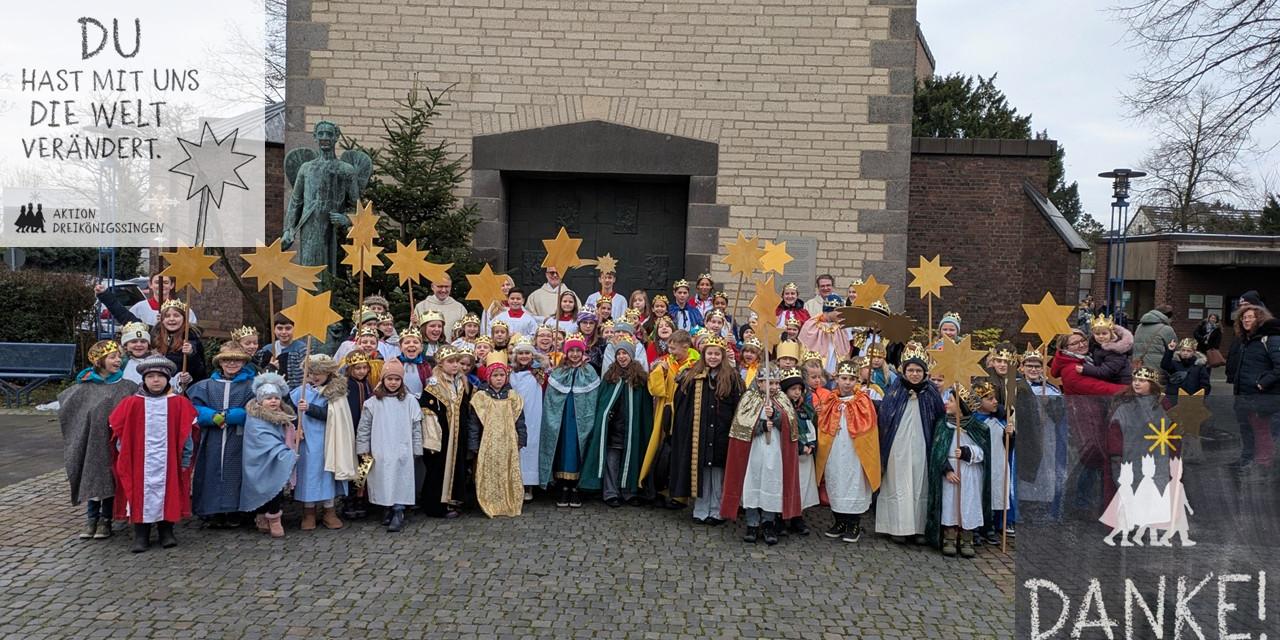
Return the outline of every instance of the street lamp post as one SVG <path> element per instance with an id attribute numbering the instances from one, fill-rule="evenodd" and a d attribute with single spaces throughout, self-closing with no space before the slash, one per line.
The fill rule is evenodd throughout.
<path id="1" fill-rule="evenodd" d="M 1124 305 L 1125 262 L 1127 246 L 1127 235 L 1130 180 L 1146 176 L 1145 172 L 1123 168 L 1118 168 L 1111 171 L 1103 172 L 1097 175 L 1113 180 L 1113 198 L 1108 236 L 1108 260 L 1106 268 L 1107 286 L 1107 309 L 1113 316 L 1117 315 L 1117 308 Z"/>

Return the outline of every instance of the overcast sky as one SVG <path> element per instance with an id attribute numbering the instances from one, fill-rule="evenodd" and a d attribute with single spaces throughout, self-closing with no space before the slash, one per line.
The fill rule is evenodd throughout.
<path id="1" fill-rule="evenodd" d="M 1140 52 L 1130 49 L 1124 38 L 1126 29 L 1107 9 L 1117 3 L 1095 0 L 983 0 L 918 0 L 918 19 L 937 64 L 937 74 L 960 73 L 987 76 L 998 72 L 996 83 L 1019 113 L 1032 115 L 1032 126 L 1037 131 L 1045 129 L 1066 148 L 1067 181 L 1079 181 L 1083 208 L 1106 225 L 1111 199 L 1110 181 L 1097 177 L 1097 173 L 1119 167 L 1137 168 L 1151 144 L 1147 125 L 1128 118 L 1120 95 L 1131 85 L 1130 75 L 1143 64 Z M 1275 152 L 1250 163 L 1257 182 L 1269 175 L 1275 181 Z M 1260 144 L 1275 145 L 1278 129 L 1274 117 L 1254 134 Z"/>

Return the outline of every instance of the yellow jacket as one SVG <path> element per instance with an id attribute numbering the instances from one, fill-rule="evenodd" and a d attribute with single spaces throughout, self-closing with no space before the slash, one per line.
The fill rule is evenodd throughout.
<path id="1" fill-rule="evenodd" d="M 699 353 L 691 347 L 683 363 L 678 362 L 669 354 L 656 361 L 648 377 L 648 389 L 654 401 L 654 420 L 652 432 L 644 457 L 639 477 L 641 486 L 645 483 L 663 440 L 668 434 L 678 376 L 700 359 Z"/>

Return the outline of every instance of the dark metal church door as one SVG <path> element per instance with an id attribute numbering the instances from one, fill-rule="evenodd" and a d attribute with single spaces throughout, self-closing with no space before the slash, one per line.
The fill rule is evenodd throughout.
<path id="1" fill-rule="evenodd" d="M 510 273 L 519 284 L 531 291 L 545 282 L 541 263 L 546 254 L 541 240 L 553 238 L 563 225 L 571 236 L 583 239 L 578 255 L 583 259 L 609 254 L 618 260 L 617 291 L 627 296 L 635 289 L 645 289 L 652 293 L 667 290 L 673 280 L 683 277 L 684 271 L 688 178 L 663 181 L 618 179 L 613 177 L 550 177 L 518 175 L 507 177 Z M 570 270 L 565 282 L 583 299 L 598 288 L 597 273 L 591 266 Z"/>

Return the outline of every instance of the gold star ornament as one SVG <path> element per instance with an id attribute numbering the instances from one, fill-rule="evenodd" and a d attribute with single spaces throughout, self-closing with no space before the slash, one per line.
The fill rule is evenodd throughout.
<path id="1" fill-rule="evenodd" d="M 953 267 L 941 265 L 940 255 L 935 255 L 933 259 L 926 261 L 924 257 L 919 256 L 919 267 L 909 267 L 908 271 L 914 276 L 908 287 L 918 288 L 920 298 L 924 298 L 928 295 L 941 298 L 941 288 L 953 285 L 946 276 Z"/>
<path id="2" fill-rule="evenodd" d="M 748 308 L 755 312 L 760 319 L 768 320 L 776 318 L 776 309 L 782 298 L 777 294 L 774 278 L 771 274 L 766 280 L 755 281 L 755 294 Z"/>
<path id="3" fill-rule="evenodd" d="M 384 260 L 381 255 L 383 247 L 376 244 L 364 247 L 363 256 L 358 245 L 351 244 L 342 246 L 344 256 L 341 263 L 351 269 L 353 276 L 360 273 L 372 278 L 374 269 L 384 266 Z"/>
<path id="4" fill-rule="evenodd" d="M 249 266 L 243 273 L 243 277 L 256 279 L 259 291 L 270 285 L 283 289 L 286 281 L 302 289 L 313 290 L 317 287 L 323 265 L 309 266 L 300 265 L 293 262 L 297 251 L 284 251 L 281 247 L 282 240 L 278 239 L 266 246 L 259 245 L 255 251 L 241 256 Z"/>
<path id="5" fill-rule="evenodd" d="M 762 273 L 775 273 L 781 276 L 786 265 L 794 259 L 787 253 L 785 241 L 776 244 L 767 240 L 764 243 L 764 250 L 759 262 Z"/>
<path id="6" fill-rule="evenodd" d="M 305 290 L 298 290 L 295 304 L 282 310 L 283 314 L 294 322 L 294 338 L 312 337 L 322 341 L 326 339 L 327 330 L 329 326 L 341 320 L 341 316 L 331 309 L 331 291 L 327 291 L 314 295 Z"/>
<path id="7" fill-rule="evenodd" d="M 466 300 L 472 300 L 478 302 L 483 309 L 491 309 L 494 303 L 499 302 L 505 298 L 501 288 L 505 281 L 505 277 L 494 273 L 490 265 L 486 263 L 478 274 L 465 275 L 470 287 Z"/>
<path id="8" fill-rule="evenodd" d="M 1042 342 L 1048 342 L 1059 335 L 1070 333 L 1071 329 L 1068 319 L 1074 307 L 1070 305 L 1058 305 L 1051 292 L 1046 292 L 1041 302 L 1037 304 L 1022 304 L 1023 309 L 1027 316 L 1027 320 L 1021 330 L 1025 333 L 1037 335 Z"/>
<path id="9" fill-rule="evenodd" d="M 585 260 L 581 261 L 585 264 L 589 263 L 595 265 L 599 274 L 611 273 L 616 274 L 618 261 L 608 253 L 591 261 Z"/>
<path id="10" fill-rule="evenodd" d="M 542 241 L 547 252 L 546 256 L 541 264 L 543 268 L 554 268 L 563 278 L 569 269 L 577 267 L 583 264 L 577 253 L 582 242 L 581 238 L 571 238 L 564 227 L 560 227 L 557 236 L 552 239 Z"/>
<path id="11" fill-rule="evenodd" d="M 374 212 L 372 201 L 362 201 L 356 214 L 347 214 L 352 224 L 346 235 L 352 245 L 369 247 L 373 245 L 373 240 L 380 236 L 376 228 L 379 218 Z"/>
<path id="12" fill-rule="evenodd" d="M 971 345 L 971 336 L 966 335 L 958 343 L 943 335 L 941 349 L 930 349 L 929 353 L 936 363 L 931 372 L 942 377 L 945 385 L 956 384 L 966 389 L 970 387 L 973 378 L 986 376 L 987 372 L 980 364 L 987 354 L 987 350 L 974 350 Z"/>
<path id="13" fill-rule="evenodd" d="M 766 320 L 762 320 L 763 316 L 757 316 L 757 318 L 750 323 L 755 332 L 756 337 L 760 342 L 763 349 L 767 352 L 769 351 L 780 342 L 782 335 L 782 329 L 777 326 L 776 322 L 771 322 Z M 773 318 L 772 314 L 769 318 Z"/>
<path id="14" fill-rule="evenodd" d="M 1211 417 L 1211 413 L 1206 406 L 1203 388 L 1194 394 L 1189 394 L 1183 389 L 1178 390 L 1178 403 L 1167 412 L 1168 418 L 1179 425 L 1184 433 L 1190 436 L 1195 437 L 1199 435 L 1202 424 Z"/>
<path id="15" fill-rule="evenodd" d="M 217 279 L 211 268 L 218 256 L 206 254 L 203 246 L 198 245 L 191 247 L 177 247 L 174 252 L 161 252 L 161 256 L 169 265 L 159 274 L 173 279 L 175 290 L 189 286 L 198 291 L 202 290 L 203 281 Z"/>
<path id="16" fill-rule="evenodd" d="M 754 237 L 749 239 L 739 230 L 736 240 L 731 242 L 726 245 L 727 254 L 720 260 L 729 266 L 730 273 L 738 275 L 743 278 L 749 278 L 760 265 L 764 252 L 759 245 L 759 239 Z"/>
<path id="17" fill-rule="evenodd" d="M 428 251 L 418 249 L 416 239 L 407 245 L 397 240 L 395 250 L 387 255 L 389 262 L 387 273 L 399 276 L 400 285 L 406 284 L 411 281 L 418 282 L 423 276 L 423 271 Z"/>
<path id="18" fill-rule="evenodd" d="M 859 285 L 854 285 L 855 297 L 853 306 L 861 308 L 868 308 L 874 303 L 878 301 L 887 304 L 885 296 L 889 288 L 889 285 L 882 284 L 876 281 L 875 275 L 868 277 L 864 283 Z"/>

